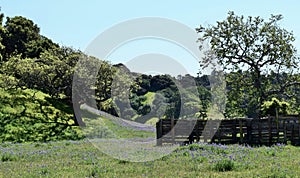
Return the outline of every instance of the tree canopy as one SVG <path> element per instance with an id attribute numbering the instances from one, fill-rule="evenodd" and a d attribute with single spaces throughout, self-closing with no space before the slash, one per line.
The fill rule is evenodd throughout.
<path id="1" fill-rule="evenodd" d="M 257 117 L 259 116 L 262 103 L 268 99 L 270 95 L 285 93 L 289 86 L 299 84 L 298 78 L 295 78 L 293 74 L 298 71 L 298 65 L 299 59 L 296 54 L 296 49 L 292 43 L 296 40 L 292 33 L 279 26 L 279 21 L 283 19 L 283 15 L 273 15 L 266 21 L 260 17 L 254 17 L 250 16 L 246 18 L 243 16 L 238 16 L 233 13 L 235 12 L 229 12 L 226 20 L 216 22 L 218 24 L 207 27 L 201 26 L 195 30 L 201 35 L 199 39 L 201 49 L 203 49 L 203 45 L 206 40 L 209 40 L 210 49 L 206 54 L 206 56 L 201 64 L 201 67 L 206 67 L 210 64 L 216 62 L 223 68 L 224 72 L 228 73 L 233 72 L 237 75 L 244 74 L 243 70 L 249 72 L 250 76 L 246 81 L 244 77 L 235 77 L 233 82 L 235 85 L 242 84 L 243 86 L 239 86 L 238 90 L 242 90 L 246 86 L 249 93 L 249 88 L 251 88 L 252 99 L 256 101 L 248 101 L 255 103 L 251 109 L 254 109 Z M 277 80 L 277 85 L 271 88 L 269 87 L 268 82 L 264 77 L 272 74 Z M 287 74 L 283 81 L 282 75 Z"/>
<path id="2" fill-rule="evenodd" d="M 46 37 L 41 35 L 40 34 L 40 28 L 31 20 L 21 16 L 17 16 L 13 17 L 7 17 L 5 23 L 3 27 L 1 25 L 1 35 L 3 47 L 1 51 L 2 56 L 7 60 L 13 55 L 21 54 L 22 58 L 30 57 L 31 58 L 38 57 L 43 52 L 51 49 L 58 48 L 59 46 Z M 2 15 L 0 21 L 2 25 L 2 19 L 3 19 L 4 15 Z"/>

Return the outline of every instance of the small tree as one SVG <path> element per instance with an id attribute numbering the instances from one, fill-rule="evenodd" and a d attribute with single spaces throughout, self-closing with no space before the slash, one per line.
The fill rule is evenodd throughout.
<path id="1" fill-rule="evenodd" d="M 269 115 L 273 116 L 280 115 L 284 115 L 288 114 L 289 105 L 290 104 L 284 101 L 280 101 L 276 98 L 272 98 L 272 100 L 270 101 L 265 101 L 262 106 L 262 115 L 265 116 Z"/>

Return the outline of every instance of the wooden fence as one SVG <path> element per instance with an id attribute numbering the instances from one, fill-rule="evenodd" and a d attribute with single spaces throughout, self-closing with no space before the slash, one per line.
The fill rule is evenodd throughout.
<path id="1" fill-rule="evenodd" d="M 156 123 L 157 141 L 157 145 L 162 145 L 166 143 L 181 144 L 183 143 L 202 142 L 228 144 L 234 144 L 236 143 L 254 145 L 270 145 L 278 143 L 287 143 L 289 142 L 294 145 L 300 145 L 300 128 L 299 126 L 300 116 L 287 116 L 279 117 L 269 117 L 261 119 L 248 119 L 244 118 L 227 120 L 180 120 L 168 119 L 160 120 Z"/>

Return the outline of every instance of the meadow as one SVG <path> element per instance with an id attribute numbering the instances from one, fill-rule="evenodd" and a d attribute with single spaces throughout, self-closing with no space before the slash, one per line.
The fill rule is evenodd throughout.
<path id="1" fill-rule="evenodd" d="M 282 145 L 280 144 L 269 147 L 251 147 L 244 145 L 219 145 L 213 144 L 197 143 L 180 147 L 170 154 L 156 160 L 147 162 L 130 162 L 125 160 L 115 159 L 103 153 L 95 147 L 91 140 L 83 140 L 79 141 L 61 141 L 42 143 L 2 143 L 0 146 L 0 177 L 297 177 L 300 173 L 299 167 L 300 165 L 300 148 L 288 145 Z"/>

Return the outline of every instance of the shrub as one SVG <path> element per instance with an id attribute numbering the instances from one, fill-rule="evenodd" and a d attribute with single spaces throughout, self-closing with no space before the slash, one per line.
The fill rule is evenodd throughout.
<path id="1" fill-rule="evenodd" d="M 288 114 L 289 106 L 290 106 L 289 103 L 288 103 L 284 101 L 280 101 L 276 98 L 272 98 L 272 100 L 271 101 L 267 101 L 263 103 L 262 108 L 262 114 L 265 116 L 269 115 L 274 116 L 276 115 L 276 109 L 279 115 L 284 115 Z"/>
<path id="2" fill-rule="evenodd" d="M 17 156 L 13 154 L 6 152 L 2 154 L 1 159 L 2 162 L 12 161 L 16 161 L 17 160 Z"/>
<path id="3" fill-rule="evenodd" d="M 234 165 L 235 165 L 233 161 L 229 159 L 223 159 L 219 161 L 213 165 L 213 170 L 221 172 L 230 171 L 232 171 L 234 169 Z"/>
<path id="4" fill-rule="evenodd" d="M 191 144 L 188 146 L 189 150 L 194 151 L 199 150 L 203 150 L 203 148 L 204 150 L 203 145 L 197 144 Z"/>

